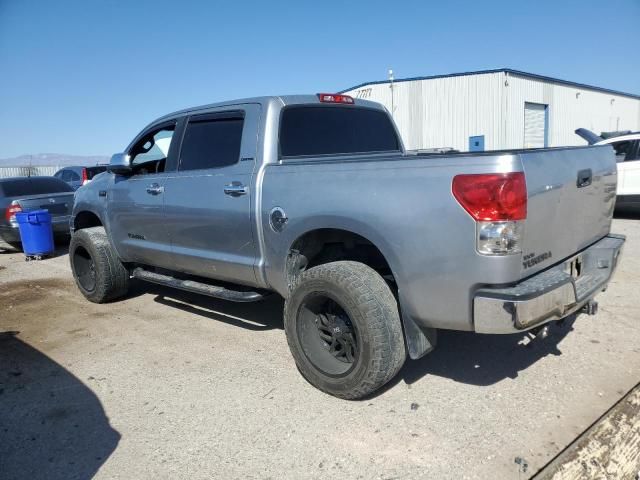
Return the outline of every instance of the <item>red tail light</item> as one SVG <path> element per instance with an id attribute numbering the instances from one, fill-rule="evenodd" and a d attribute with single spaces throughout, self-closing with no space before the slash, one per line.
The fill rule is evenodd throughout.
<path id="1" fill-rule="evenodd" d="M 82 168 L 82 185 L 85 185 L 88 181 L 87 169 L 86 168 Z"/>
<path id="2" fill-rule="evenodd" d="M 454 196 L 463 208 L 477 221 L 492 221 L 525 220 L 527 213 L 527 193 L 524 172 L 513 172 L 504 174 L 468 174 L 455 176 L 452 185 L 452 191 Z"/>
<path id="3" fill-rule="evenodd" d="M 18 213 L 22 212 L 22 210 L 21 206 L 14 201 L 6 210 L 5 213 L 5 219 L 10 222 L 15 220 L 15 214 Z"/>
<path id="4" fill-rule="evenodd" d="M 354 99 L 347 95 L 336 94 L 322 93 L 318 93 L 318 97 L 321 103 L 333 103 L 350 104 L 354 104 Z"/>

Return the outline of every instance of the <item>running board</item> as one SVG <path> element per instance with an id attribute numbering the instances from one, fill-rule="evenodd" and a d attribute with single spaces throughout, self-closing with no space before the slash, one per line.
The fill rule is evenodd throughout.
<path id="1" fill-rule="evenodd" d="M 138 279 L 191 292 L 197 293 L 225 300 L 237 302 L 255 302 L 263 299 L 269 295 L 253 291 L 236 291 L 225 288 L 191 280 L 181 280 L 170 276 L 144 270 L 143 268 L 137 267 L 131 273 L 132 277 Z"/>

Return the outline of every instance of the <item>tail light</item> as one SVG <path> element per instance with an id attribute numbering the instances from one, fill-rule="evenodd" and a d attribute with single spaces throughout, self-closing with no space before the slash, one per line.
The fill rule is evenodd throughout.
<path id="1" fill-rule="evenodd" d="M 6 209 L 5 214 L 5 219 L 9 222 L 15 222 L 16 220 L 15 214 L 22 212 L 22 208 L 21 207 L 17 202 L 18 201 L 13 201 L 10 206 Z"/>
<path id="2" fill-rule="evenodd" d="M 86 168 L 82 168 L 82 185 L 85 185 L 87 182 L 88 184 L 88 177 L 87 170 Z"/>
<path id="3" fill-rule="evenodd" d="M 454 177 L 452 185 L 452 193 L 461 206 L 475 219 L 477 228 L 477 249 L 479 253 L 490 255 L 502 255 L 520 253 L 524 230 L 524 221 L 527 215 L 527 194 L 525 178 L 522 171 L 502 174 L 467 174 Z"/>
<path id="4" fill-rule="evenodd" d="M 334 94 L 322 93 L 318 93 L 318 97 L 321 103 L 331 103 L 350 104 L 354 104 L 354 99 L 348 95 Z"/>

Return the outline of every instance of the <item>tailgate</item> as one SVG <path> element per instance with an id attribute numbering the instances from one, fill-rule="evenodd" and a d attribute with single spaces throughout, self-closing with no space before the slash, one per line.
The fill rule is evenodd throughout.
<path id="1" fill-rule="evenodd" d="M 26 211 L 44 209 L 48 210 L 52 217 L 65 216 L 71 215 L 71 211 L 73 206 L 74 194 L 73 192 L 64 192 L 62 193 L 55 193 L 35 196 L 23 198 L 19 198 L 18 201 L 23 210 Z"/>
<path id="2" fill-rule="evenodd" d="M 614 151 L 608 146 L 538 150 L 520 153 L 527 186 L 528 199 L 523 248 L 521 279 L 571 256 L 592 244 L 609 233 L 615 203 L 617 178 Z"/>

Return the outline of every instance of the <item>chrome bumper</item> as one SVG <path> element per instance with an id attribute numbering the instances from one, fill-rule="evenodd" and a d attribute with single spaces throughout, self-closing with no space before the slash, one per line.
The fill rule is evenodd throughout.
<path id="1" fill-rule="evenodd" d="M 474 298 L 474 330 L 480 333 L 511 333 L 527 330 L 553 320 L 560 320 L 580 309 L 599 292 L 605 289 L 617 265 L 626 237 L 619 235 L 609 235 L 573 257 L 529 278 L 514 286 L 503 288 L 484 288 L 477 291 Z M 580 275 L 578 276 L 569 269 L 577 257 L 580 261 Z"/>

